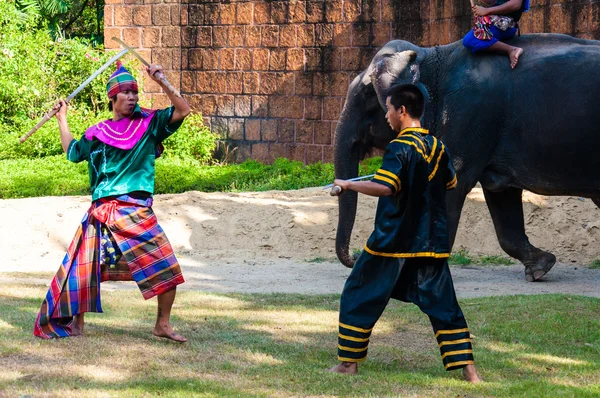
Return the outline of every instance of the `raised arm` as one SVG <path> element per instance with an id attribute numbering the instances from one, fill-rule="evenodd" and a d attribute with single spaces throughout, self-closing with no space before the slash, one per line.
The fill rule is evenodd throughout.
<path id="1" fill-rule="evenodd" d="M 62 147 L 65 153 L 67 152 L 69 145 L 74 138 L 71 133 L 68 125 L 66 116 L 68 107 L 65 101 L 61 99 L 58 104 L 53 107 L 53 110 L 60 108 L 55 115 L 57 119 L 59 128 Z"/>
<path id="2" fill-rule="evenodd" d="M 152 64 L 146 69 L 151 79 L 161 86 L 163 90 L 167 95 L 174 107 L 174 111 L 171 118 L 170 123 L 174 123 L 182 120 L 189 115 L 190 111 L 189 105 L 187 103 L 183 98 L 177 96 L 167 89 L 160 79 L 156 76 L 157 72 L 163 73 L 162 66 L 156 64 Z"/>

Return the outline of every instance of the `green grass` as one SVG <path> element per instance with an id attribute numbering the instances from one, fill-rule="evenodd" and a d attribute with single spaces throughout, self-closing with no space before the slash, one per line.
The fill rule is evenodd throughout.
<path id="1" fill-rule="evenodd" d="M 248 161 L 242 164 L 218 166 L 207 166 L 191 159 L 164 158 L 156 161 L 156 173 L 155 194 L 178 193 L 194 190 L 206 192 L 225 191 L 251 191 L 284 190 L 323 186 L 332 182 L 334 178 L 333 164 L 320 164 L 306 165 L 302 163 L 279 158 L 273 165 L 267 165 L 254 161 Z M 49 157 L 34 159 L 0 160 L 0 198 L 17 198 L 47 196 L 85 195 L 89 194 L 89 183 L 87 173 L 87 163 L 72 164 L 63 156 Z M 381 164 L 381 157 L 366 160 L 361 166 L 360 174 L 373 174 Z"/>
<path id="2" fill-rule="evenodd" d="M 10 396 L 37 395 L 64 396 L 196 396 L 207 397 L 320 396 L 524 397 L 594 397 L 600 394 L 600 305 L 599 299 L 559 295 L 495 297 L 460 301 L 472 332 L 476 364 L 486 383 L 472 386 L 460 380 L 460 372 L 444 372 L 428 319 L 416 306 L 393 301 L 375 328 L 367 362 L 360 365 L 360 376 L 352 377 L 326 373 L 324 369 L 336 364 L 337 324 L 339 295 L 314 296 L 279 294 L 207 294 L 189 291 L 178 292 L 172 320 L 177 330 L 190 339 L 184 346 L 150 337 L 155 311 L 155 300 L 144 301 L 136 290 L 103 291 L 104 314 L 87 314 L 85 337 L 47 341 L 32 337 L 32 326 L 46 287 L 22 283 L 7 283 L 0 294 L 0 391 L 10 391 Z"/>
<path id="3" fill-rule="evenodd" d="M 334 262 L 338 262 L 337 258 L 328 258 L 319 256 L 312 259 L 306 260 L 305 261 L 305 262 L 310 263 L 317 263 Z"/>
<path id="4" fill-rule="evenodd" d="M 464 248 L 460 248 L 452 253 L 448 261 L 450 265 L 511 265 L 516 262 L 512 259 L 504 256 L 496 255 L 488 255 L 476 256 L 471 254 L 468 250 Z"/>
<path id="5" fill-rule="evenodd" d="M 600 259 L 597 259 L 593 260 L 591 264 L 590 264 L 588 268 L 593 269 L 600 269 Z"/>

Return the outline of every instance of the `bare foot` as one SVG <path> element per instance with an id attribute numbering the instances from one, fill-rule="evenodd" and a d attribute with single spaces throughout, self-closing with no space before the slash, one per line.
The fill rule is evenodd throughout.
<path id="1" fill-rule="evenodd" d="M 479 383 L 483 381 L 478 374 L 474 366 L 475 365 L 468 365 L 463 368 L 463 377 L 467 382 L 474 383 Z"/>
<path id="2" fill-rule="evenodd" d="M 357 367 L 357 363 L 349 362 L 341 362 L 341 363 L 331 368 L 327 369 L 328 372 L 353 375 L 358 373 Z"/>
<path id="3" fill-rule="evenodd" d="M 523 49 L 518 47 L 514 47 L 509 53 L 510 65 L 513 70 L 516 66 L 518 62 L 519 58 L 522 54 L 523 53 Z"/>
<path id="4" fill-rule="evenodd" d="M 70 336 L 74 337 L 77 336 L 81 336 L 83 335 L 84 323 L 84 318 L 82 313 L 81 315 L 79 315 L 75 316 L 71 327 L 71 332 Z"/>
<path id="5" fill-rule="evenodd" d="M 153 331 L 153 335 L 157 337 L 165 338 L 181 343 L 187 342 L 187 339 L 175 332 L 169 324 L 161 325 L 157 324 Z"/>

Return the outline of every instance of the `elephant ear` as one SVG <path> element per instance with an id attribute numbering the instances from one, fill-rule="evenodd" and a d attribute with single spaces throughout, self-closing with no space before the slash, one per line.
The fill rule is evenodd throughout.
<path id="1" fill-rule="evenodd" d="M 374 62 L 371 74 L 371 81 L 377 95 L 379 102 L 383 109 L 386 109 L 386 99 L 389 89 L 400 81 L 400 77 L 406 70 L 409 65 L 414 62 L 417 56 L 416 52 L 412 50 L 405 50 L 407 51 L 398 52 L 391 54 L 386 54 Z M 410 68 L 413 78 L 406 82 L 416 84 L 419 76 L 418 65 L 414 64 Z"/>

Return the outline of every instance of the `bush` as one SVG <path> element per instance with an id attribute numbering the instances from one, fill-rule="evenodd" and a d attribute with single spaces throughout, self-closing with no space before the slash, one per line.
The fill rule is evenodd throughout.
<path id="1" fill-rule="evenodd" d="M 194 159 L 202 164 L 206 164 L 212 159 L 212 155 L 216 147 L 218 136 L 210 131 L 208 127 L 204 125 L 201 113 L 195 113 L 187 117 L 181 127 L 170 137 L 164 142 L 165 150 L 163 155 L 167 158 Z"/>

